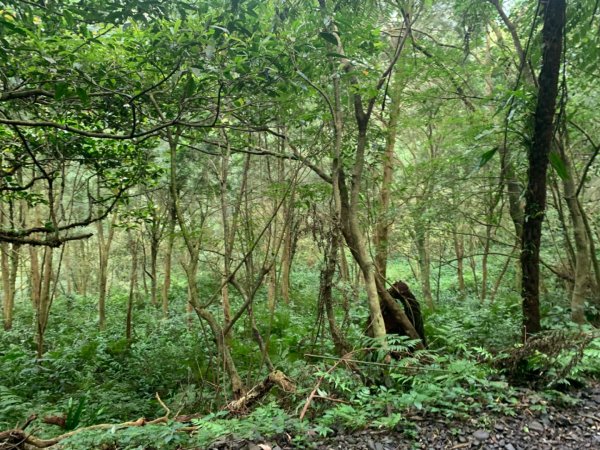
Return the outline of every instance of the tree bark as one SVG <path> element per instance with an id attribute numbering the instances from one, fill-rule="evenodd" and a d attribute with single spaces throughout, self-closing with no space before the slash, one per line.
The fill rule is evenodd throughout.
<path id="1" fill-rule="evenodd" d="M 129 346 L 131 345 L 133 337 L 132 319 L 133 311 L 133 304 L 135 299 L 137 283 L 138 249 L 138 243 L 136 238 L 132 236 L 132 232 L 128 231 L 129 244 L 131 260 L 129 291 L 127 306 L 126 323 L 126 340 Z"/>
<path id="2" fill-rule="evenodd" d="M 569 211 L 573 227 L 573 236 L 575 244 L 575 267 L 574 282 L 571 299 L 571 317 L 574 323 L 582 324 L 586 322 L 585 313 L 585 302 L 589 279 L 591 261 L 588 237 L 583 217 L 581 206 L 576 194 L 575 173 L 572 166 L 571 161 L 565 150 L 564 143 L 559 141 L 557 146 L 566 169 L 568 176 L 562 180 L 565 200 Z"/>
<path id="3" fill-rule="evenodd" d="M 335 273 L 338 253 L 340 236 L 334 230 L 326 236 L 324 255 L 324 263 L 321 270 L 320 277 L 319 302 L 323 304 L 326 314 L 330 331 L 336 352 L 340 356 L 345 355 L 351 349 L 336 323 L 335 312 L 334 313 L 332 292 L 333 284 L 333 278 Z"/>
<path id="4" fill-rule="evenodd" d="M 169 297 L 171 281 L 172 261 L 172 253 L 174 245 L 175 235 L 176 216 L 174 211 L 174 207 L 172 204 L 175 200 L 169 197 L 169 221 L 167 231 L 167 244 L 164 255 L 164 275 L 161 293 L 162 313 L 163 318 L 168 318 L 169 312 Z"/>
<path id="5" fill-rule="evenodd" d="M 549 0 L 546 4 L 542 41 L 543 54 L 537 102 L 534 119 L 534 132 L 531 146 L 528 153 L 528 182 L 525 194 L 525 219 L 523 231 L 521 258 L 522 271 L 523 331 L 524 341 L 529 335 L 541 331 L 539 289 L 539 257 L 542 228 L 546 203 L 546 178 L 549 152 L 553 138 L 555 109 L 558 90 L 558 82 L 561 60 L 563 31 L 565 22 L 565 0 Z"/>
<path id="6" fill-rule="evenodd" d="M 110 222 L 107 237 L 104 233 L 104 226 L 102 221 L 97 221 L 99 260 L 98 288 L 99 292 L 98 305 L 99 330 L 103 330 L 106 325 L 106 302 L 108 282 L 108 270 L 109 256 L 114 234 L 117 215 L 115 212 Z"/>
<path id="7" fill-rule="evenodd" d="M 424 225 L 417 225 L 417 229 L 415 230 L 416 236 L 416 243 L 418 256 L 419 272 L 422 291 L 424 299 L 429 308 L 434 308 L 431 286 L 431 267 L 429 243 L 427 232 Z"/>
<path id="8" fill-rule="evenodd" d="M 387 122 L 386 143 L 383 159 L 383 177 L 381 183 L 379 198 L 379 206 L 373 241 L 375 248 L 375 263 L 379 277 L 385 280 L 387 275 L 388 243 L 390 228 L 393 221 L 390 215 L 391 187 L 394 173 L 395 153 L 395 149 L 398 127 L 398 122 L 400 110 L 400 97 L 402 89 L 398 77 L 395 76 L 390 91 L 389 118 Z"/>
<path id="9" fill-rule="evenodd" d="M 454 246 L 457 264 L 457 275 L 458 287 L 460 298 L 464 298 L 466 296 L 466 292 L 464 276 L 464 236 L 455 230 L 454 231 L 453 235 L 454 239 Z M 460 231 L 460 227 L 458 227 L 458 231 Z"/>

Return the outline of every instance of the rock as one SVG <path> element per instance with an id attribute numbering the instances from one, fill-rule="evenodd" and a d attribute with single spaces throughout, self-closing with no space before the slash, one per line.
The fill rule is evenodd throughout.
<path id="1" fill-rule="evenodd" d="M 473 437 L 479 441 L 486 441 L 490 436 L 489 432 L 488 432 L 484 430 L 478 430 L 473 433 Z"/>
<path id="2" fill-rule="evenodd" d="M 504 449 L 507 450 L 516 450 L 514 446 L 510 443 L 509 443 L 504 446 Z"/>
<path id="3" fill-rule="evenodd" d="M 259 446 L 253 443 L 248 443 L 247 446 L 247 450 L 263 450 Z"/>
<path id="4" fill-rule="evenodd" d="M 543 425 L 539 422 L 534 420 L 535 421 L 530 422 L 528 426 L 529 429 L 533 431 L 540 432 L 538 433 L 544 432 L 545 429 Z"/>

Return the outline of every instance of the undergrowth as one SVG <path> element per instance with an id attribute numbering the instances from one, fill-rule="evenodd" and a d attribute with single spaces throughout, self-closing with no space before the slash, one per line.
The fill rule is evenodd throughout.
<path id="1" fill-rule="evenodd" d="M 447 418 L 482 417 L 489 413 L 516 414 L 518 399 L 512 384 L 518 367 L 522 379 L 534 375 L 548 382 L 535 387 L 555 390 L 600 375 L 600 340 L 590 337 L 592 330 L 567 329 L 568 310 L 553 309 L 551 326 L 567 333 L 554 341 L 573 345 L 524 349 L 514 343 L 519 341 L 519 299 L 510 294 L 498 298 L 491 304 L 474 299 L 445 299 L 432 311 L 425 311 L 430 349 L 408 355 L 411 342 L 403 338 L 390 339 L 391 350 L 403 357 L 386 362 L 386 351 L 373 351 L 380 344 L 362 335 L 366 312 L 358 307 L 346 319 L 345 331 L 356 349 L 346 362 L 337 364 L 330 341 L 314 332 L 314 325 L 303 311 L 315 307 L 305 288 L 298 292 L 294 303 L 271 316 L 265 308 L 257 308 L 255 313 L 264 333 L 269 333 L 269 352 L 274 365 L 297 383 L 297 393 L 282 396 L 275 390 L 245 418 L 221 410 L 232 395 L 224 389 L 211 336 L 196 319 L 185 316 L 184 293 L 171 304 L 174 312 L 169 319 L 156 319 L 159 312 L 148 304 L 135 305 L 135 340 L 130 344 L 122 338 L 125 296 L 114 296 L 110 303 L 108 328 L 102 332 L 95 331 L 95 304 L 86 298 L 56 299 L 47 338 L 49 348 L 42 360 L 35 360 L 35 345 L 27 306 L 18 311 L 20 318 L 12 332 L 0 333 L 0 429 L 13 427 L 31 414 L 65 416 L 65 429 L 75 429 L 98 423 L 116 423 L 111 430 L 80 432 L 63 443 L 67 449 L 150 449 L 204 448 L 215 440 L 288 436 L 299 446 L 310 446 L 311 439 L 368 427 L 410 431 L 410 418 L 416 414 L 436 414 Z M 251 356 L 255 350 L 250 324 L 242 320 L 236 327 L 232 354 L 241 373 L 248 374 L 248 386 L 265 376 Z M 155 418 L 166 413 L 155 397 L 157 393 L 173 412 L 201 414 L 191 421 L 120 429 L 116 424 L 140 417 Z M 36 424 L 36 435 L 57 436 L 57 428 Z M 314 388 L 318 387 L 302 421 L 298 418 Z M 578 345 L 577 336 L 587 336 L 585 345 Z M 514 359 L 514 365 L 497 363 Z M 183 431 L 195 426 L 193 435 Z"/>

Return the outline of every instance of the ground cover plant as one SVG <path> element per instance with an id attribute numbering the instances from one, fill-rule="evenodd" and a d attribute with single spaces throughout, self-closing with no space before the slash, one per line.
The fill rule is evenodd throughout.
<path id="1" fill-rule="evenodd" d="M 0 334 L 0 448 L 132 449 L 233 448 L 271 439 L 282 447 L 316 447 L 363 432 L 370 439 L 381 429 L 416 446 L 514 445 L 491 434 L 494 421 L 517 424 L 525 448 L 527 433 L 564 426 L 577 444 L 592 444 L 597 417 L 592 413 L 600 367 L 599 315 L 600 301 L 597 70 L 600 9 L 597 1 L 357 0 L 222 0 L 33 2 L 0 0 L 0 165 L 0 263 L 2 330 Z M 438 442 L 423 439 L 437 422 L 447 425 Z"/>

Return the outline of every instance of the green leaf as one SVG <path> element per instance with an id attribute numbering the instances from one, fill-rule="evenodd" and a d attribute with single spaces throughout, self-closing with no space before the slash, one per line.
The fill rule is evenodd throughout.
<path id="1" fill-rule="evenodd" d="M 338 45 L 338 41 L 336 37 L 333 33 L 327 32 L 320 32 L 319 35 L 321 38 L 334 45 Z"/>
<path id="2" fill-rule="evenodd" d="M 185 95 L 186 97 L 190 97 L 195 93 L 196 89 L 196 84 L 193 77 L 189 76 L 188 78 L 187 76 L 187 81 L 184 89 Z"/>
<path id="3" fill-rule="evenodd" d="M 67 83 L 62 82 L 58 82 L 55 86 L 55 96 L 56 100 L 60 100 L 66 96 L 68 92 L 68 87 Z"/>
<path id="4" fill-rule="evenodd" d="M 558 175 L 563 181 L 569 178 L 568 172 L 566 166 L 564 162 L 559 154 L 555 152 L 551 152 L 549 155 L 549 160 L 552 166 Z"/>
<path id="5" fill-rule="evenodd" d="M 82 103 L 87 104 L 89 101 L 89 96 L 86 90 L 80 87 L 79 87 L 77 88 L 76 89 L 76 93 Z"/>
<path id="6" fill-rule="evenodd" d="M 496 147 L 484 153 L 481 156 L 477 169 L 479 169 L 489 162 L 498 150 L 498 147 Z"/>
<path id="7" fill-rule="evenodd" d="M 0 30 L 9 30 L 24 36 L 27 36 L 27 32 L 10 21 L 6 20 L 0 16 L 0 23 L 1 25 Z M 2 32 L 1 34 L 7 34 L 3 32 Z"/>

